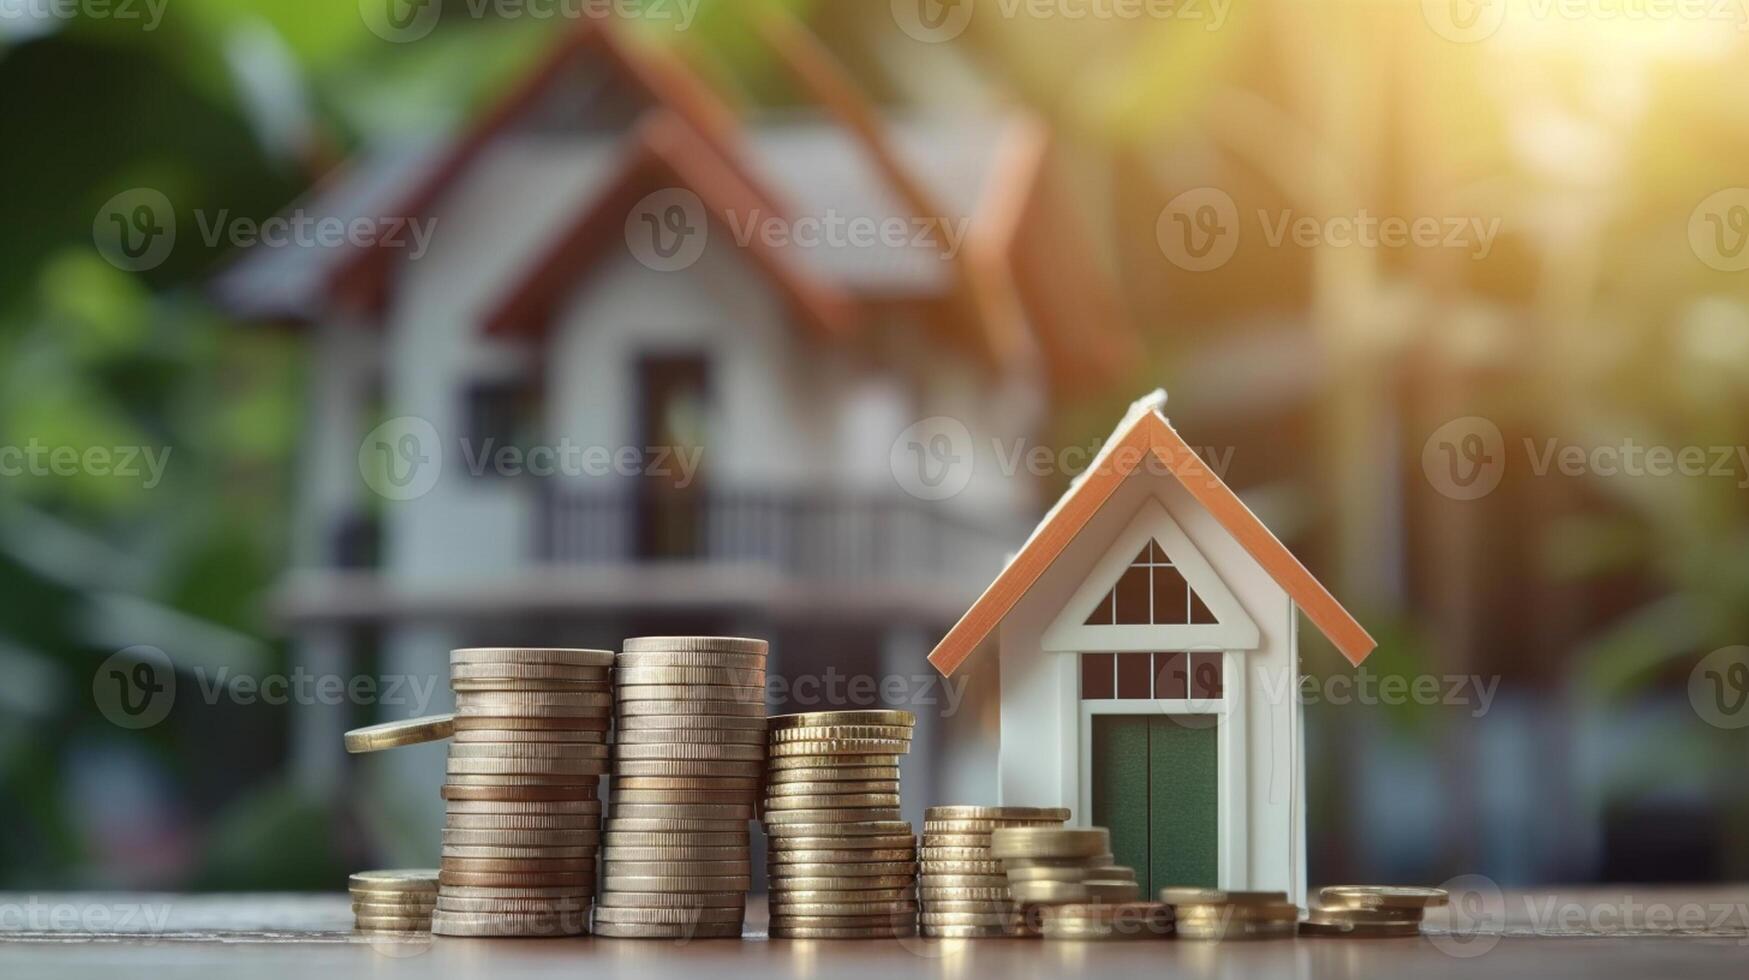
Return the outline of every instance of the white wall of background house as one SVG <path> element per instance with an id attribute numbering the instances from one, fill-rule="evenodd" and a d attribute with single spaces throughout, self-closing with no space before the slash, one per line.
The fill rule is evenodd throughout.
<path id="1" fill-rule="evenodd" d="M 999 631 L 1001 700 L 1000 799 L 1004 804 L 1068 806 L 1079 823 L 1087 823 L 1091 772 L 1087 764 L 1090 714 L 1104 711 L 1137 714 L 1182 710 L 1220 715 L 1220 885 L 1232 888 L 1279 889 L 1303 897 L 1305 879 L 1302 721 L 1298 698 L 1294 696 L 1296 611 L 1288 596 L 1174 477 L 1147 471 L 1146 464 L 1124 481 L 1002 623 Z M 1159 503 L 1257 626 L 1257 648 L 1227 651 L 1223 705 L 1081 701 L 1080 651 L 1047 650 L 1047 635 L 1102 561 L 1121 548 L 1120 562 L 1134 557 L 1135 545 L 1119 538 L 1151 500 Z M 1094 587 L 1108 590 L 1114 582 L 1100 582 Z M 1184 649 L 1168 642 L 1157 649 Z"/>

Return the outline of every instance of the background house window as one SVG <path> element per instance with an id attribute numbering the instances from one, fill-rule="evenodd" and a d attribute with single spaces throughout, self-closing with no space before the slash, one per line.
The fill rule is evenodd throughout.
<path id="1" fill-rule="evenodd" d="M 1100 602 L 1086 621 L 1086 625 L 1211 625 L 1219 622 L 1156 542 L 1150 541 L 1136 556 L 1114 587 Z"/>
<path id="2" fill-rule="evenodd" d="M 463 411 L 464 437 L 471 453 L 489 463 L 506 447 L 527 449 L 533 442 L 538 395 L 525 379 L 476 380 L 465 388 Z M 489 464 L 481 475 L 500 475 L 498 467 Z"/>
<path id="3" fill-rule="evenodd" d="M 1220 652 L 1180 652 L 1145 653 L 1087 653 L 1081 655 L 1081 696 L 1083 700 L 1217 700 L 1224 697 L 1223 656 Z"/>

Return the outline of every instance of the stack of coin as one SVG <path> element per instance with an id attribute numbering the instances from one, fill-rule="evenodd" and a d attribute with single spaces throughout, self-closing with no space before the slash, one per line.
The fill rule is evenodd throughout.
<path id="1" fill-rule="evenodd" d="M 990 854 L 1000 862 L 1008 882 L 1009 897 L 1021 915 L 1017 928 L 1020 935 L 1041 935 L 1043 907 L 1059 905 L 1134 903 L 1140 894 L 1133 870 L 1116 865 L 1110 850 L 1109 833 L 1103 828 L 1021 827 L 992 830 Z"/>
<path id="2" fill-rule="evenodd" d="M 626 640 L 615 673 L 618 719 L 613 758 L 612 810 L 604 846 L 604 888 L 595 913 L 595 935 L 622 938 L 735 938 L 741 935 L 751 875 L 749 829 L 765 759 L 765 640 L 719 637 L 646 637 Z"/>
<path id="3" fill-rule="evenodd" d="M 917 927 L 916 880 L 918 851 L 910 823 L 900 820 L 899 757 L 908 752 L 916 717 L 907 711 L 851 710 L 774 716 L 770 721 L 769 765 L 762 817 L 769 839 L 771 934 L 772 938 L 819 939 L 884 938 L 915 935 Z"/>
<path id="4" fill-rule="evenodd" d="M 1045 939 L 1096 941 L 1164 938 L 1173 934 L 1174 916 L 1172 907 L 1162 903 L 1136 902 L 1104 903 L 1105 902 L 1040 906 L 1041 932 Z"/>
<path id="5" fill-rule="evenodd" d="M 589 902 L 594 893 L 601 810 L 597 787 L 608 766 L 607 732 L 611 721 L 611 651 L 554 649 L 491 648 L 456 650 L 451 655 L 451 679 L 458 703 L 444 789 L 447 811 L 433 933 L 448 936 L 558 936 L 587 933 Z"/>
<path id="6" fill-rule="evenodd" d="M 430 931 L 438 887 L 438 872 L 434 870 L 402 870 L 398 871 L 368 871 L 351 875 L 349 882 L 357 931 L 367 933 L 424 933 Z"/>
<path id="7" fill-rule="evenodd" d="M 1320 891 L 1321 906 L 1310 911 L 1308 918 L 1299 925 L 1300 935 L 1358 938 L 1398 938 L 1419 936 L 1426 908 L 1446 905 L 1450 898 L 1446 891 L 1434 888 L 1387 886 L 1329 886 Z"/>
<path id="8" fill-rule="evenodd" d="M 919 892 L 923 936 L 942 938 L 983 938 L 1018 934 L 1016 916 L 1003 866 L 990 852 L 991 831 L 1007 827 L 1061 827 L 1071 814 L 1067 808 L 964 806 L 933 806 L 926 811 L 920 859 Z"/>
<path id="9" fill-rule="evenodd" d="M 1173 907 L 1176 917 L 1176 930 L 1180 938 L 1224 941 L 1294 937 L 1297 931 L 1300 908 L 1288 900 L 1286 892 L 1221 890 L 1183 887 L 1169 887 L 1161 890 L 1160 901 Z"/>

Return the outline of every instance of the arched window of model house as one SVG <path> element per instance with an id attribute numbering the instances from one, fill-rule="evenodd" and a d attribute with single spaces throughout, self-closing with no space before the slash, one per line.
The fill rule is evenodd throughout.
<path id="1" fill-rule="evenodd" d="M 1223 697 L 1222 657 L 1219 652 L 1164 651 L 1148 653 L 1086 653 L 1082 655 L 1082 698 L 1087 699 L 1154 700 L 1217 699 Z M 1088 626 L 1117 625 L 1214 625 L 1220 623 L 1157 542 L 1150 540 L 1137 554 L 1117 582 L 1084 622 Z"/>

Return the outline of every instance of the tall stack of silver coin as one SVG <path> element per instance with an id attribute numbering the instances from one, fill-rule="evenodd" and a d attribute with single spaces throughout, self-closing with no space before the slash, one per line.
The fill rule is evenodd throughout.
<path id="1" fill-rule="evenodd" d="M 991 854 L 991 832 L 1001 828 L 1024 827 L 1060 828 L 1071 815 L 1067 808 L 950 805 L 931 807 L 925 813 L 919 882 L 922 930 L 924 936 L 940 938 L 981 938 L 1019 935 L 1017 908 L 1011 898 L 1004 864 Z"/>
<path id="2" fill-rule="evenodd" d="M 595 915 L 595 935 L 622 938 L 724 938 L 741 936 L 751 875 L 749 828 L 765 763 L 766 720 L 764 694 L 767 642 L 754 639 L 719 637 L 645 637 L 626 640 L 614 677 L 618 720 L 613 756 L 612 814 L 607 823 L 603 856 L 604 886 Z"/>
<path id="3" fill-rule="evenodd" d="M 601 808 L 597 788 L 608 767 L 607 734 L 611 719 L 611 651 L 556 649 L 482 648 L 457 650 L 451 654 L 451 678 L 457 705 L 443 794 L 447 812 L 432 933 L 450 936 L 560 936 L 587 933 L 590 899 L 594 895 Z"/>
<path id="4" fill-rule="evenodd" d="M 916 935 L 916 842 L 910 823 L 900 820 L 899 757 L 908 752 L 916 718 L 910 712 L 891 710 L 857 711 L 849 710 L 773 716 L 763 819 L 769 839 L 771 934 L 773 938 L 819 939 L 882 938 Z"/>

